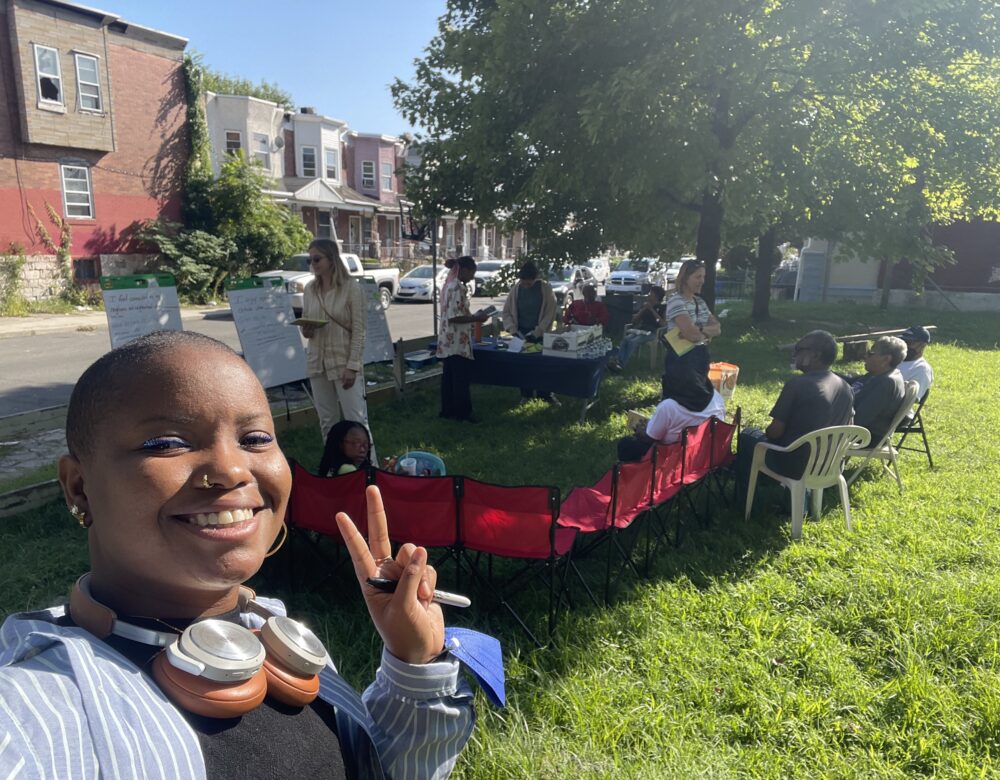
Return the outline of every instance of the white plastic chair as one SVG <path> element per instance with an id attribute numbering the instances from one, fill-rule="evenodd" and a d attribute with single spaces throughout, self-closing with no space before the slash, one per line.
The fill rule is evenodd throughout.
<path id="1" fill-rule="evenodd" d="M 800 539 L 805 508 L 805 490 L 812 490 L 811 508 L 814 519 L 819 519 L 822 505 L 823 490 L 838 484 L 841 503 L 844 511 L 847 531 L 852 529 L 848 488 L 842 472 L 844 461 L 853 448 L 866 446 L 870 440 L 869 430 L 859 426 L 848 425 L 823 428 L 804 435 L 785 447 L 765 442 L 757 443 L 754 450 L 745 509 L 745 518 L 749 520 L 759 474 L 765 474 L 791 491 L 791 509 L 792 539 Z M 798 479 L 789 478 L 770 469 L 765 462 L 767 451 L 790 453 L 804 447 L 809 447 L 808 459 L 802 477 Z"/>
<path id="2" fill-rule="evenodd" d="M 892 443 L 892 439 L 898 427 L 913 406 L 919 387 L 916 381 L 908 380 L 905 384 L 904 397 L 887 433 L 876 446 L 869 448 L 858 448 L 848 456 L 864 457 L 864 461 L 853 471 L 847 479 L 847 484 L 851 485 L 860 475 L 872 459 L 889 462 L 881 464 L 884 471 L 894 476 L 900 493 L 904 492 L 897 464 L 898 450 Z"/>

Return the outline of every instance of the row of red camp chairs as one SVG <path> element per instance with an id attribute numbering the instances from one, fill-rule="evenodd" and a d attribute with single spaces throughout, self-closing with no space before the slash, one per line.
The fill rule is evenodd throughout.
<path id="1" fill-rule="evenodd" d="M 536 644 L 541 644 L 510 602 L 515 594 L 541 579 L 548 591 L 548 627 L 550 636 L 560 607 L 573 602 L 567 580 L 572 573 L 596 605 L 598 601 L 575 565 L 574 543 L 579 535 L 581 554 L 606 541 L 609 546 L 604 600 L 610 599 L 613 551 L 620 552 L 624 565 L 639 574 L 639 570 L 617 536 L 642 515 L 684 495 L 695 512 L 689 489 L 733 461 L 732 442 L 739 423 L 739 411 L 733 425 L 713 418 L 686 430 L 678 444 L 654 446 L 642 461 L 617 464 L 591 488 L 574 488 L 561 504 L 559 488 L 547 486 L 501 486 L 462 476 L 414 477 L 370 468 L 335 477 L 318 477 L 295 462 L 288 520 L 292 530 L 307 531 L 343 544 L 334 518 L 337 511 L 346 512 L 366 535 L 365 487 L 370 483 L 380 487 L 391 540 L 443 550 L 436 567 L 451 559 L 456 565 L 456 582 L 460 585 L 463 570 L 490 591 Z M 664 527 L 663 516 L 656 515 L 647 528 L 647 567 L 653 539 L 663 540 L 664 534 L 652 531 Z M 517 562 L 500 573 L 494 567 L 494 558 Z"/>
<path id="2" fill-rule="evenodd" d="M 577 530 L 558 526 L 560 489 L 546 486 L 500 486 L 461 476 L 418 477 L 371 469 L 334 477 L 318 477 L 293 461 L 293 486 L 287 521 L 293 529 L 310 531 L 343 543 L 334 515 L 341 510 L 352 518 L 362 534 L 367 534 L 365 487 L 372 483 L 380 488 L 391 541 L 443 549 L 445 554 L 435 561 L 436 568 L 449 558 L 455 562 L 459 588 L 462 571 L 467 571 L 481 585 L 488 588 L 536 643 L 537 639 L 509 601 L 515 593 L 541 578 L 549 590 L 549 632 L 562 601 L 568 594 L 565 579 L 575 568 L 570 555 Z M 480 569 L 481 555 L 513 559 L 521 564 L 506 577 L 506 587 L 492 576 L 492 560 L 486 574 Z"/>
<path id="3" fill-rule="evenodd" d="M 682 499 L 696 517 L 701 515 L 694 503 L 693 493 L 695 486 L 712 487 L 712 480 L 722 496 L 720 470 L 729 466 L 736 457 L 731 448 L 739 427 L 741 413 L 738 408 L 732 424 L 713 417 L 698 426 L 686 427 L 677 443 L 653 446 L 640 461 L 618 463 L 591 487 L 573 488 L 562 504 L 558 522 L 565 527 L 571 527 L 594 538 L 582 542 L 577 554 L 581 556 L 603 542 L 608 545 L 605 579 L 605 601 L 611 601 L 614 553 L 619 553 L 622 568 L 629 567 L 638 578 L 642 576 L 633 558 L 633 550 L 626 547 L 620 536 L 641 516 L 649 517 L 646 527 L 645 567 L 648 574 L 650 557 L 655 546 L 668 539 L 667 510 L 680 508 Z M 679 543 L 682 524 L 678 511 L 675 543 Z M 705 490 L 706 514 L 710 490 Z"/>

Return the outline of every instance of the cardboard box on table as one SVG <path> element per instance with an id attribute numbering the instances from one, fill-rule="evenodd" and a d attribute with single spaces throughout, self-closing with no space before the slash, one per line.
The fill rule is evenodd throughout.
<path id="1" fill-rule="evenodd" d="M 602 329 L 600 325 L 592 326 L 571 326 L 571 329 L 558 332 L 551 332 L 543 334 L 543 349 L 558 352 L 571 352 L 576 351 L 600 338 L 602 334 Z"/>

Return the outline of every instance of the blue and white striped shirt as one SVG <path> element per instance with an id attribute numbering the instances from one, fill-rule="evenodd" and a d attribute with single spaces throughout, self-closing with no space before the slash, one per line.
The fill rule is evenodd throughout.
<path id="1" fill-rule="evenodd" d="M 0 628 L 0 778 L 204 778 L 205 768 L 197 737 L 181 714 L 138 667 L 108 645 L 82 629 L 54 624 L 65 612 L 64 606 L 9 617 Z M 320 697 L 334 707 L 345 766 L 358 778 L 447 778 L 474 725 L 472 691 L 459 677 L 459 662 L 452 658 L 425 665 L 407 665 L 383 651 L 382 663 L 372 684 L 361 697 L 337 673 L 331 663 L 320 675 Z M 286 613 L 281 601 L 257 598 L 277 615 Z M 241 621 L 251 628 L 263 623 L 256 615 L 244 614 Z"/>

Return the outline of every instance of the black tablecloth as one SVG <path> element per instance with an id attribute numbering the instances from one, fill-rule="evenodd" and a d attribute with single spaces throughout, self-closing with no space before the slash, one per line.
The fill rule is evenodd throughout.
<path id="1" fill-rule="evenodd" d="M 474 349 L 474 357 L 470 381 L 475 384 L 483 384 L 516 387 L 587 399 L 596 398 L 609 356 L 589 360 L 545 356 L 540 353 L 514 353 L 504 350 L 497 350 L 489 346 L 477 345 Z"/>

